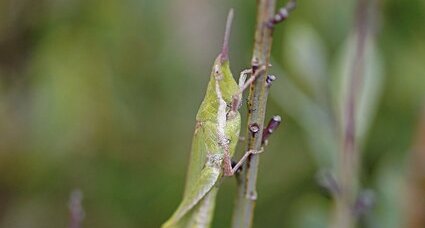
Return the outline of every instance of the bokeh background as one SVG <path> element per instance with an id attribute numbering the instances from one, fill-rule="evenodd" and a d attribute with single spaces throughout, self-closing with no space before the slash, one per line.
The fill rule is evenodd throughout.
<path id="1" fill-rule="evenodd" d="M 230 44 L 231 67 L 235 74 L 248 66 L 252 52 L 256 2 L 243 0 L 178 0 L 174 1 L 152 0 L 0 0 L 0 228 L 47 228 L 66 227 L 70 224 L 68 204 L 71 192 L 79 188 L 83 194 L 84 227 L 157 227 L 171 215 L 181 199 L 197 109 L 203 97 L 213 61 L 220 50 L 228 8 L 235 8 L 235 17 Z M 299 1 L 297 9 L 286 22 L 275 29 L 272 55 L 273 66 L 271 70 L 278 78 L 272 87 L 266 118 L 278 113 L 285 119 L 280 129 L 272 136 L 266 153 L 262 154 L 258 183 L 259 198 L 257 202 L 254 227 L 328 227 L 334 204 L 330 194 L 318 185 L 316 173 L 327 172 L 337 174 L 339 148 L 340 104 L 347 90 L 344 83 L 350 64 L 356 31 L 354 20 L 356 0 L 325 0 L 321 1 Z M 423 151 L 424 135 L 418 135 L 421 111 L 425 101 L 425 2 L 421 0 L 377 0 L 371 10 L 365 59 L 364 88 L 359 94 L 358 132 L 362 161 L 360 179 L 362 188 L 373 191 L 375 206 L 361 217 L 360 227 L 404 227 L 410 186 L 424 179 L 425 155 L 413 151 Z M 219 193 L 213 227 L 229 227 L 236 184 L 234 179 L 226 178 Z M 425 195 L 419 193 L 415 201 L 423 200 Z M 281 7 L 285 2 L 278 0 Z"/>

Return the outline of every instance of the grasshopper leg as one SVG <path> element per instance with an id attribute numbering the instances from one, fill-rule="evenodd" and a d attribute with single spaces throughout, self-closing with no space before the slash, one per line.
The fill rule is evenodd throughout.
<path id="1" fill-rule="evenodd" d="M 230 156 L 228 156 L 228 153 L 225 153 L 224 162 L 223 160 L 224 168 L 224 175 L 227 176 L 233 176 L 236 172 L 242 165 L 248 157 L 252 154 L 258 154 L 263 152 L 264 150 L 262 146 L 261 149 L 257 151 L 258 150 L 250 150 L 246 152 L 245 153 L 241 159 L 232 167 L 231 162 Z"/>
<path id="2" fill-rule="evenodd" d="M 239 93 L 241 93 L 247 89 L 256 79 L 258 76 L 266 70 L 266 66 L 261 66 L 261 67 L 257 69 L 253 74 L 251 69 L 251 72 L 250 70 L 251 76 L 241 87 L 241 83 L 240 85 L 239 83 L 240 89 Z"/>
<path id="3" fill-rule="evenodd" d="M 232 100 L 232 106 L 230 112 L 231 113 L 233 113 L 237 111 L 240 107 L 241 106 L 242 94 L 255 80 L 266 68 L 265 66 L 262 66 L 253 73 L 252 74 L 252 69 L 247 69 L 243 70 L 240 74 L 239 81 L 239 91 L 235 94 L 233 95 Z M 250 78 L 246 79 L 248 74 L 251 74 Z"/>
<path id="4" fill-rule="evenodd" d="M 247 76 L 248 74 L 252 74 L 252 69 L 244 69 L 240 74 L 239 81 L 238 86 L 239 84 L 239 91 L 235 94 L 232 97 L 232 104 L 230 112 L 234 114 L 240 107 L 241 106 L 242 94 L 243 89 L 246 83 Z"/>
<path id="5" fill-rule="evenodd" d="M 258 69 L 252 75 L 252 69 L 248 69 L 244 70 L 240 73 L 239 84 L 239 91 L 233 96 L 232 107 L 230 111 L 226 117 L 230 118 L 234 115 L 231 114 L 235 114 L 240 107 L 242 96 L 243 91 L 247 89 L 255 80 L 267 67 L 263 66 Z M 225 176 L 233 176 L 246 159 L 252 154 L 258 154 L 264 151 L 262 147 L 259 151 L 251 150 L 247 151 L 237 164 L 232 168 L 231 160 L 230 156 L 227 149 L 224 154 L 223 167 Z M 248 74 L 251 74 L 251 76 L 248 80 L 246 79 Z"/>

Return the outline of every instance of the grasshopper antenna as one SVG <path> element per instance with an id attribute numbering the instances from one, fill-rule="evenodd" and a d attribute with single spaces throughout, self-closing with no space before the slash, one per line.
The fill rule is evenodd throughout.
<path id="1" fill-rule="evenodd" d="M 229 47 L 229 40 L 230 34 L 233 18 L 234 12 L 233 14 L 233 9 L 230 9 L 230 10 L 228 14 L 226 26 L 224 38 L 223 45 L 221 53 L 221 60 L 222 62 L 228 60 L 229 56 L 228 57 Z"/>

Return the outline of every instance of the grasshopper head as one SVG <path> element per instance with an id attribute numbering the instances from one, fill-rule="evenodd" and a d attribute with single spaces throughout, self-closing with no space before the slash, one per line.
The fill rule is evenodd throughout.
<path id="1" fill-rule="evenodd" d="M 227 19 L 226 27 L 223 44 L 221 53 L 217 57 L 214 62 L 211 76 L 211 80 L 215 80 L 219 81 L 220 88 L 223 95 L 223 99 L 229 104 L 232 100 L 232 96 L 236 93 L 238 88 L 236 83 L 231 72 L 229 64 L 229 42 L 232 20 L 233 22 L 233 8 L 229 12 Z"/>
<path id="2" fill-rule="evenodd" d="M 227 56 L 223 58 L 223 54 L 221 52 L 216 59 L 214 63 L 211 75 L 211 77 L 210 81 L 213 82 L 218 81 L 221 92 L 224 100 L 225 100 L 229 105 L 232 100 L 232 96 L 236 94 L 238 90 L 238 86 L 231 72 L 230 67 L 229 61 L 227 57 Z"/>
<path id="3" fill-rule="evenodd" d="M 208 86 L 206 95 L 198 113 L 198 118 L 203 119 L 217 119 L 209 115 L 212 113 L 217 114 L 218 104 L 216 89 L 216 82 L 218 82 L 220 91 L 223 99 L 227 104 L 230 108 L 233 98 L 233 95 L 237 94 L 239 88 L 230 70 L 229 62 L 228 49 L 229 51 L 228 44 L 231 24 L 233 16 L 233 10 L 230 10 L 227 21 L 225 36 L 221 53 L 217 57 L 214 62 L 209 83 Z"/>

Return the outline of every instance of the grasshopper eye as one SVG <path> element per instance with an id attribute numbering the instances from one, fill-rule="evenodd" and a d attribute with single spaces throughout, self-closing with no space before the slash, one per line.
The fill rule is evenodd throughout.
<path id="1" fill-rule="evenodd" d="M 214 65 L 213 72 L 214 70 L 214 75 L 216 79 L 217 80 L 221 80 L 223 78 L 223 74 L 222 73 L 219 65 Z"/>
<path id="2" fill-rule="evenodd" d="M 214 73 L 218 76 L 220 73 L 220 69 L 218 65 L 214 65 Z"/>

